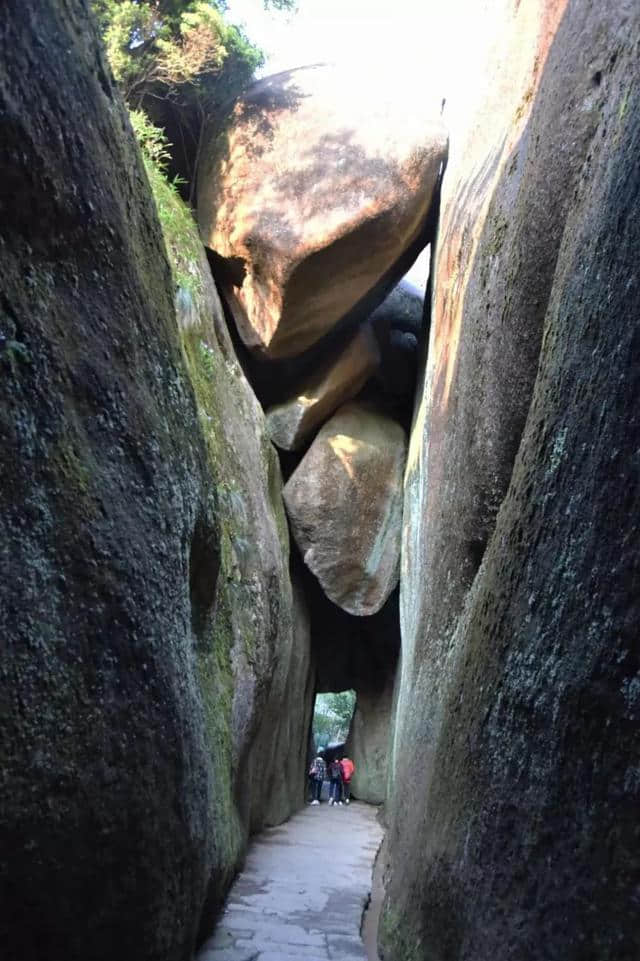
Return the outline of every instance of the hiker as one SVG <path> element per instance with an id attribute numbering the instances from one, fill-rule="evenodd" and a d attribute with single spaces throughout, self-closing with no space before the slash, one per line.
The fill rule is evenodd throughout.
<path id="1" fill-rule="evenodd" d="M 326 767 L 325 762 L 322 756 L 318 754 L 312 763 L 309 772 L 309 778 L 311 783 L 312 805 L 318 805 L 320 801 L 322 786 L 326 773 Z"/>
<path id="2" fill-rule="evenodd" d="M 330 791 L 329 805 L 337 804 L 342 805 L 342 773 L 339 758 L 334 758 L 329 765 Z"/>
<path id="3" fill-rule="evenodd" d="M 355 766 L 352 760 L 347 757 L 343 757 L 340 762 L 342 776 L 343 790 L 343 797 L 345 805 L 350 803 L 350 782 L 354 772 Z"/>

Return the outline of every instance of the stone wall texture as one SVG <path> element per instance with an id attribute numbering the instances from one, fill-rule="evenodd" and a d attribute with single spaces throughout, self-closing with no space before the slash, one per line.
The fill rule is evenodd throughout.
<path id="1" fill-rule="evenodd" d="M 392 727 L 394 683 L 394 674 L 390 671 L 382 688 L 374 689 L 366 688 L 361 680 L 345 753 L 354 760 L 355 768 L 351 786 L 353 797 L 374 804 L 383 804 L 387 799 L 387 779 L 389 750 Z"/>
<path id="2" fill-rule="evenodd" d="M 201 250 L 194 268 L 198 297 L 177 293 L 177 324 L 172 281 L 145 172 L 83 1 L 17 3 L 10 0 L 0 26 L 0 255 L 3 281 L 0 297 L 0 631 L 2 642 L 0 765 L 0 941 L 7 956 L 18 961 L 130 958 L 187 961 L 208 929 L 241 858 L 249 829 L 284 819 L 302 801 L 303 773 L 285 795 L 264 779 L 262 753 L 256 750 L 267 718 L 276 747 L 286 740 L 294 756 L 302 756 L 307 732 L 290 734 L 290 719 L 310 711 L 308 627 L 302 599 L 292 596 L 279 464 L 265 433 L 263 415 L 234 358 Z M 260 784 L 260 805 L 251 804 L 255 783 Z"/>
<path id="3" fill-rule="evenodd" d="M 638 109 L 639 9 L 633 2 L 586 2 L 477 4 L 477 76 L 466 77 L 474 95 L 450 103 L 450 159 L 443 186 L 428 360 L 416 407 L 406 476 L 401 591 L 402 665 L 391 777 L 388 889 L 379 937 L 384 961 L 509 958 L 632 961 L 640 947 L 633 905 L 640 873 L 637 832 L 632 813 L 638 802 L 638 653 L 631 634 L 638 615 L 638 368 L 638 279 L 633 252 L 638 246 L 638 127 L 630 119 Z"/>

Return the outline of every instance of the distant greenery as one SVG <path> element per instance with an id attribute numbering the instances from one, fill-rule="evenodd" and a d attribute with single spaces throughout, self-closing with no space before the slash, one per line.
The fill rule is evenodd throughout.
<path id="1" fill-rule="evenodd" d="M 316 751 L 330 743 L 343 741 L 347 738 L 356 700 L 355 690 L 348 690 L 342 692 L 318 694 L 316 698 L 312 728 L 314 742 Z"/>
<path id="2" fill-rule="evenodd" d="M 100 28 L 113 74 L 130 109 L 150 111 L 154 101 L 164 101 L 171 104 L 180 120 L 181 135 L 190 145 L 193 161 L 189 175 L 193 179 L 198 162 L 205 121 L 241 92 L 251 81 L 264 60 L 263 52 L 251 42 L 240 28 L 225 21 L 225 0 L 92 0 L 92 7 Z M 292 9 L 296 0 L 265 0 L 265 6 L 280 9 Z"/>
<path id="3" fill-rule="evenodd" d="M 92 5 L 102 31 L 108 58 L 117 81 L 130 107 L 140 107 L 147 95 L 170 97 L 186 97 L 205 102 L 209 99 L 220 100 L 244 85 L 263 62 L 263 54 L 248 39 L 239 28 L 224 21 L 224 4 L 203 0 L 93 0 Z"/>

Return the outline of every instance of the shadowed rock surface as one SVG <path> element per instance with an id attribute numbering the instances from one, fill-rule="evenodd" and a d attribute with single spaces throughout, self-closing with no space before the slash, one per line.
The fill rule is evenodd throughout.
<path id="1" fill-rule="evenodd" d="M 285 486 L 284 497 L 294 537 L 305 563 L 318 579 L 328 597 L 350 614 L 372 615 L 382 607 L 398 582 L 402 484 L 406 444 L 405 432 L 400 425 L 364 406 L 352 403 L 343 406 L 321 429 L 309 450 Z"/>
<path id="2" fill-rule="evenodd" d="M 413 334 L 417 338 L 421 335 L 423 324 L 423 315 L 424 295 L 421 290 L 408 280 L 404 278 L 394 287 L 386 298 L 373 312 L 371 316 L 371 323 L 377 328 L 386 328 Z"/>
<path id="3" fill-rule="evenodd" d="M 298 577 L 293 577 L 292 631 L 279 635 L 276 655 L 277 661 L 264 711 L 260 714 L 260 726 L 249 755 L 246 781 L 240 785 L 239 796 L 251 800 L 251 808 L 248 824 L 252 832 L 283 822 L 303 804 L 306 785 L 304 775 L 307 769 L 308 733 L 311 723 L 315 691 L 315 675 L 311 658 L 309 617 L 306 599 Z"/>
<path id="4" fill-rule="evenodd" d="M 305 593 L 309 601 L 312 628 L 311 637 L 318 692 L 355 689 L 357 698 L 355 711 L 345 751 L 354 760 L 356 767 L 353 784 L 354 795 L 367 803 L 380 804 L 387 800 L 388 770 L 393 717 L 393 695 L 400 645 L 398 590 L 394 591 L 379 612 L 370 616 L 356 616 L 348 614 L 327 599 L 317 582 L 308 573 Z"/>
<path id="5" fill-rule="evenodd" d="M 354 760 L 355 768 L 351 786 L 353 796 L 373 804 L 383 804 L 387 799 L 387 787 L 388 765 L 392 732 L 394 688 L 394 674 L 389 671 L 384 680 L 384 686 L 373 689 L 366 687 L 363 680 L 358 679 L 357 701 L 346 746 L 346 754 Z"/>
<path id="6" fill-rule="evenodd" d="M 83 2 L 6 4 L 0 35 L 0 114 L 2 127 L 0 372 L 2 376 L 0 498 L 0 630 L 6 646 L 3 656 L 2 797 L 0 808 L 0 941 L 13 960 L 135 958 L 189 961 L 203 917 L 206 931 L 240 861 L 249 826 L 285 818 L 303 799 L 291 766 L 289 793 L 272 792 L 252 751 L 265 712 L 282 724 L 293 755 L 298 757 L 307 732 L 286 730 L 292 711 L 302 719 L 310 704 L 308 632 L 301 603 L 293 614 L 288 565 L 288 538 L 276 456 L 265 436 L 263 415 L 232 355 L 201 254 L 194 260 L 198 292 L 177 291 L 179 329 L 160 228 L 129 125 L 104 63 Z M 260 805 L 249 812 L 251 779 L 261 778 Z"/>
<path id="7" fill-rule="evenodd" d="M 443 190 L 429 363 L 411 438 L 405 500 L 401 608 L 403 655 L 394 753 L 387 895 L 380 940 L 386 961 L 495 958 L 632 961 L 640 947 L 633 902 L 640 873 L 637 830 L 631 813 L 638 803 L 637 651 L 629 632 L 638 615 L 638 384 L 637 273 L 631 263 L 638 244 L 638 128 L 630 119 L 638 109 L 638 7 L 624 1 L 606 5 L 595 3 L 497 5 L 488 31 L 502 51 L 491 50 L 482 111 L 457 131 Z"/>
<path id="8" fill-rule="evenodd" d="M 247 346 L 274 359 L 298 355 L 332 329 L 363 300 L 368 314 L 401 276 L 428 239 L 423 235 L 448 142 L 435 105 L 431 110 L 409 90 L 392 100 L 381 78 L 364 78 L 322 65 L 277 74 L 255 84 L 239 102 L 223 131 L 211 131 L 204 146 L 198 193 L 198 215 L 203 241 L 223 259 L 236 291 L 227 293 L 240 335 Z"/>

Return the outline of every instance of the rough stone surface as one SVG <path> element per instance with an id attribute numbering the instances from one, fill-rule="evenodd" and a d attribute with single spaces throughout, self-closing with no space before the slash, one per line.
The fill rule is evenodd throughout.
<path id="1" fill-rule="evenodd" d="M 264 716 L 294 659 L 291 631 L 296 627 L 301 644 L 292 678 L 303 678 L 306 632 L 304 614 L 293 615 L 287 559 L 288 541 L 276 455 L 265 436 L 263 416 L 205 302 L 202 285 L 193 311 L 178 293 L 181 329 L 176 322 L 172 282 L 147 182 L 127 123 L 82 2 L 5 3 L 0 34 L 0 120 L 2 131 L 0 350 L 0 447 L 0 632 L 5 644 L 0 692 L 2 700 L 0 835 L 0 940 L 8 957 L 20 961 L 132 958 L 189 961 L 203 916 L 207 925 L 232 879 L 252 817 L 242 806 L 255 764 L 250 754 Z M 292 795 L 265 801 L 264 820 L 287 816 L 296 798 Z M 298 687 L 298 712 L 306 694 Z M 291 690 L 278 702 L 293 703 Z"/>
<path id="2" fill-rule="evenodd" d="M 362 405 L 346 404 L 321 429 L 309 450 L 285 486 L 284 497 L 294 537 L 305 563 L 318 579 L 328 597 L 350 614 L 372 615 L 381 608 L 397 584 L 400 540 L 402 479 L 406 447 L 405 433 L 400 425 Z"/>
<path id="3" fill-rule="evenodd" d="M 248 763 L 248 782 L 244 788 L 245 796 L 252 798 L 249 825 L 252 831 L 280 823 L 302 806 L 306 787 L 307 755 L 308 747 L 307 736 L 310 729 L 315 693 L 315 675 L 311 665 L 310 626 L 306 600 L 298 577 L 293 579 L 293 629 L 289 634 L 283 633 L 279 638 L 277 653 L 277 668 L 273 676 L 266 706 L 260 717 L 260 726 L 250 752 Z"/>
<path id="4" fill-rule="evenodd" d="M 622 0 L 614 3 L 497 3 L 491 10 L 485 93 L 465 129 L 463 107 L 451 105 L 459 121 L 443 193 L 429 362 L 411 441 L 405 499 L 401 610 L 403 650 L 394 757 L 387 897 L 380 932 L 385 961 L 512 958 L 632 961 L 640 950 L 634 903 L 640 871 L 635 815 L 639 799 L 637 702 L 638 654 L 632 636 L 638 605 L 638 423 L 638 283 L 633 251 L 638 248 L 638 128 L 630 119 L 638 109 L 638 6 Z"/>
<path id="5" fill-rule="evenodd" d="M 289 541 L 277 455 L 267 439 L 263 412 L 237 362 L 204 250 L 192 225 L 187 245 L 194 257 L 183 272 L 193 280 L 193 290 L 177 289 L 176 302 L 184 354 L 195 391 L 201 427 L 208 444 L 209 469 L 218 493 L 221 564 L 216 597 L 217 636 L 229 638 L 228 697 L 219 703 L 215 716 L 218 722 L 228 709 L 228 728 L 215 753 L 229 765 L 229 785 L 236 800 L 230 809 L 219 809 L 217 817 L 224 831 L 230 832 L 238 818 L 242 838 L 268 824 L 280 823 L 303 803 L 306 738 L 313 702 L 313 675 L 311 670 L 309 626 L 302 592 L 292 588 L 288 571 Z M 168 251 L 183 250 L 175 237 L 165 236 Z M 164 197 L 163 203 L 179 205 L 181 201 Z M 177 208 L 168 223 L 178 220 Z"/>
<path id="6" fill-rule="evenodd" d="M 346 754 L 354 760 L 355 770 L 352 781 L 352 792 L 355 797 L 372 804 L 383 804 L 387 799 L 387 789 L 388 762 L 392 730 L 394 683 L 393 671 L 388 672 L 383 689 L 371 689 L 360 683 L 357 693 L 357 699 L 346 748 Z"/>
<path id="7" fill-rule="evenodd" d="M 313 66 L 268 77 L 253 86 L 238 104 L 225 130 L 212 132 L 204 146 L 199 179 L 198 215 L 204 243 L 218 254 L 235 286 L 235 298 L 230 298 L 239 332 L 247 346 L 276 358 L 301 354 L 361 304 L 367 313 L 375 307 L 428 240 L 423 234 L 446 148 L 446 135 L 439 117 L 440 103 L 430 110 L 406 89 L 401 97 L 392 98 L 382 76 L 361 78 L 326 66 Z"/>
<path id="8" fill-rule="evenodd" d="M 425 298 L 423 292 L 404 278 L 372 314 L 370 320 L 379 338 L 381 359 L 378 369 L 370 384 L 370 393 L 375 393 L 382 398 L 388 411 L 403 424 L 410 425 L 415 395 L 418 367 L 419 351 L 428 334 L 424 320 Z"/>
<path id="9" fill-rule="evenodd" d="M 341 353 L 326 364 L 298 389 L 295 396 L 267 410 L 267 427 L 270 437 L 277 446 L 285 450 L 298 450 L 323 422 L 329 418 L 341 405 L 355 397 L 379 364 L 381 354 L 370 324 L 359 328 Z"/>
<path id="10" fill-rule="evenodd" d="M 375 808 L 355 803 L 344 807 L 310 807 L 294 816 L 286 825 L 266 831 L 253 841 L 244 869 L 233 885 L 224 911 L 213 937 L 204 944 L 196 961 L 353 961 L 366 961 L 367 955 L 360 934 L 362 917 L 371 888 L 373 862 L 382 838 L 382 830 L 377 821 Z"/>
<path id="11" fill-rule="evenodd" d="M 409 280 L 403 278 L 391 291 L 381 304 L 371 313 L 370 321 L 374 327 L 411 333 L 417 338 L 421 335 L 423 324 L 424 293 Z"/>

